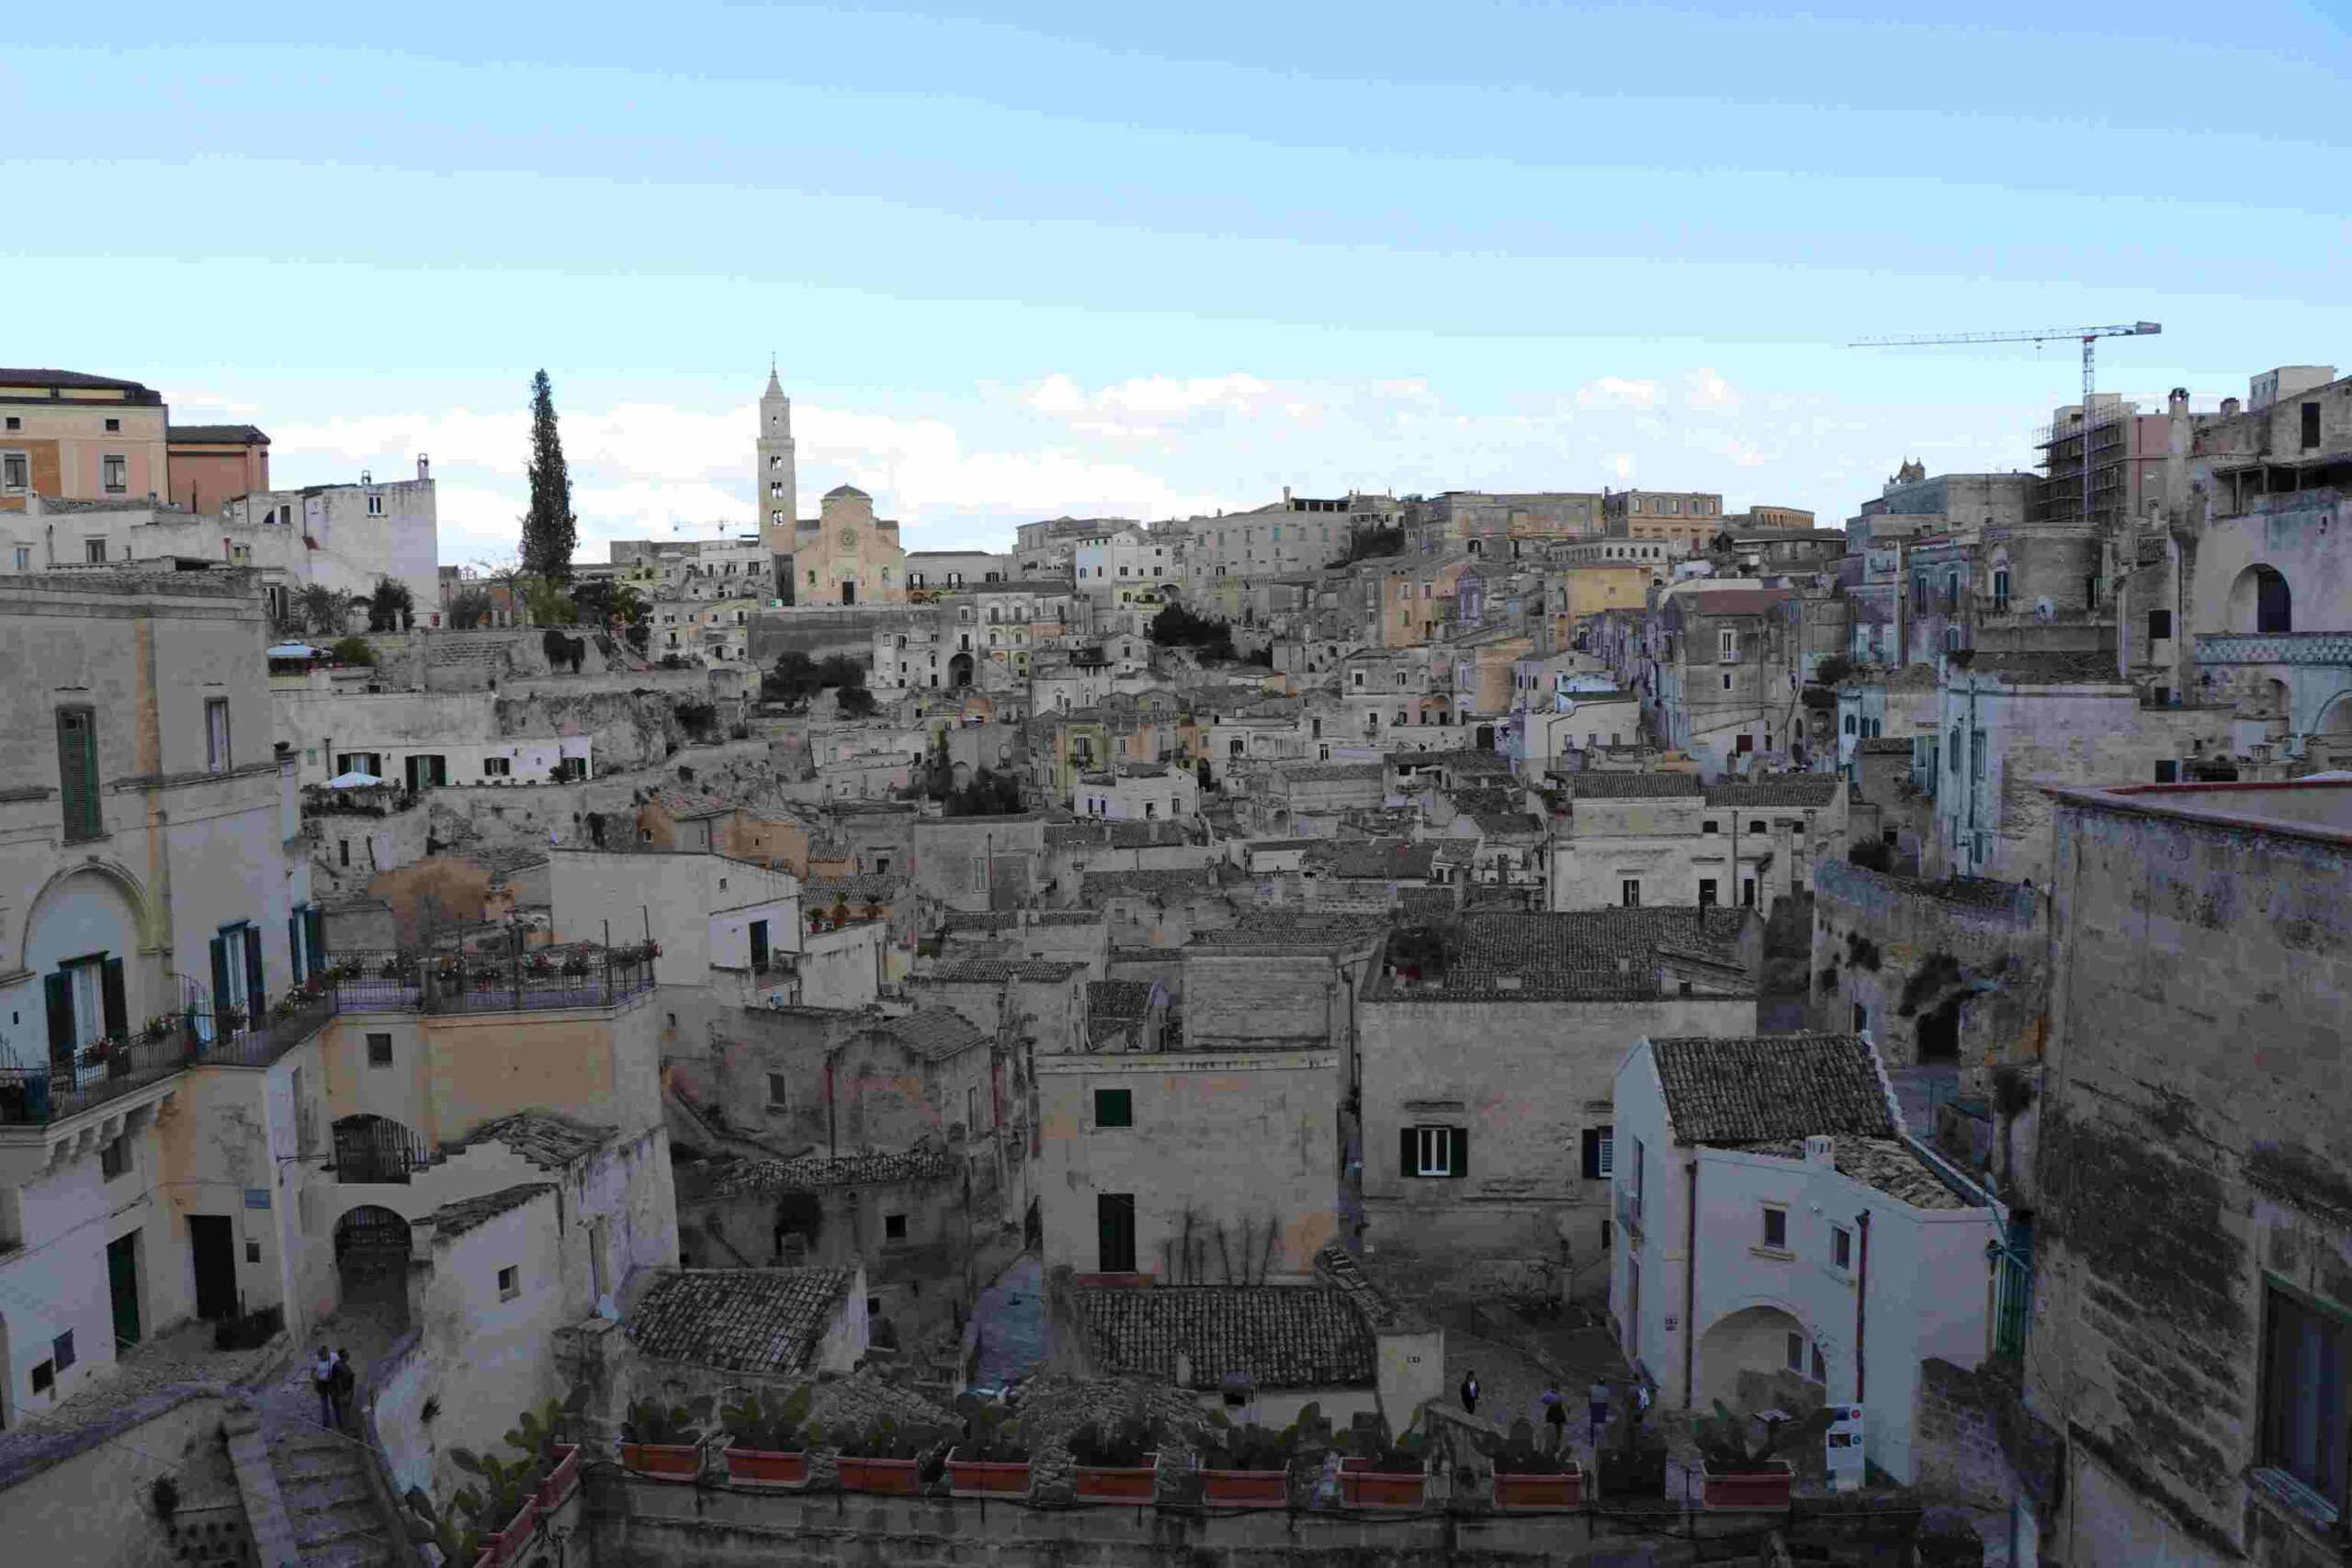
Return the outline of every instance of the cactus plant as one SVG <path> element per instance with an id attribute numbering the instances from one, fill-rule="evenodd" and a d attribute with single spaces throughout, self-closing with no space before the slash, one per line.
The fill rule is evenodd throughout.
<path id="1" fill-rule="evenodd" d="M 1561 1474 L 1567 1467 L 1560 1456 L 1538 1448 L 1532 1424 L 1522 1417 L 1513 1423 L 1507 1434 L 1476 1433 L 1472 1440 L 1479 1452 L 1491 1461 L 1498 1473 L 1537 1475 Z"/>
<path id="2" fill-rule="evenodd" d="M 1835 1414 L 1826 1407 L 1797 1418 L 1763 1422 L 1764 1434 L 1759 1442 L 1749 1440 L 1749 1423 L 1759 1418 L 1736 1415 L 1716 1399 L 1712 1414 L 1698 1420 L 1692 1437 L 1704 1460 L 1708 1472 L 1715 1475 L 1768 1474 L 1784 1464 L 1777 1455 L 1804 1439 L 1819 1439 L 1831 1424 Z"/>

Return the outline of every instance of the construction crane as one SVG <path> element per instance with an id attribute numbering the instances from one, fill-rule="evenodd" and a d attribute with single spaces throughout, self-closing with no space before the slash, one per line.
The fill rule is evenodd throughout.
<path id="1" fill-rule="evenodd" d="M 2094 468 L 2090 436 L 2095 383 L 2095 344 L 2100 338 L 2159 334 L 2163 331 L 2159 322 L 2139 321 L 2134 323 L 2090 327 L 2055 328 L 2018 332 L 1981 333 L 1872 338 L 1858 340 L 1849 345 L 1884 347 L 2018 343 L 2075 339 L 2082 344 L 2083 395 L 2081 409 L 2082 451 L 2082 520 L 2087 525 L 2093 513 Z"/>

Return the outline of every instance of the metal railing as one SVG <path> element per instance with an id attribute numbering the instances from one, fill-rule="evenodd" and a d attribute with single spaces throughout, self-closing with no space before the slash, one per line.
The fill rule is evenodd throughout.
<path id="1" fill-rule="evenodd" d="M 433 1014 L 607 1007 L 651 990 L 657 942 L 611 949 L 585 943 L 528 949 L 507 938 L 490 950 L 424 954 L 406 950 L 337 950 L 327 954 L 326 984 L 338 998 L 340 1011 L 412 1010 Z"/>
<path id="2" fill-rule="evenodd" d="M 198 1065 L 266 1066 L 316 1032 L 337 1010 L 333 996 L 300 991 L 259 1022 L 249 1022 L 232 1011 L 215 1018 L 209 1010 L 184 1011 L 162 1032 L 144 1032 L 131 1040 L 100 1043 L 68 1058 L 57 1057 L 45 1066 L 0 1067 L 0 1125 L 49 1125 L 82 1113 Z"/>

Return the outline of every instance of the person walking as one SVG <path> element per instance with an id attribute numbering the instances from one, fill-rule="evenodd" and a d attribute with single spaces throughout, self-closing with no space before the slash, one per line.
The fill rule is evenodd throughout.
<path id="1" fill-rule="evenodd" d="M 1609 1385 L 1602 1378 L 1596 1375 L 1588 1391 L 1592 1446 L 1598 1449 L 1608 1422 L 1611 1396 Z"/>
<path id="2" fill-rule="evenodd" d="M 332 1380 L 332 1390 L 335 1424 L 338 1429 L 349 1430 L 356 1391 L 356 1373 L 347 1346 L 337 1348 Z"/>
<path id="3" fill-rule="evenodd" d="M 1474 1369 L 1466 1371 L 1460 1387 L 1461 1403 L 1466 1414 L 1475 1415 L 1479 1391 L 1479 1386 Z"/>
<path id="4" fill-rule="evenodd" d="M 1542 1396 L 1544 1418 L 1549 1429 L 1551 1450 L 1555 1456 L 1564 1451 L 1566 1447 L 1566 1429 L 1567 1421 L 1565 1401 L 1556 1387 L 1548 1386 Z"/>
<path id="5" fill-rule="evenodd" d="M 335 1422 L 334 1390 L 336 1363 L 326 1346 L 322 1344 L 317 1348 L 316 1359 L 310 1373 L 319 1402 L 321 1426 L 333 1426 Z"/>

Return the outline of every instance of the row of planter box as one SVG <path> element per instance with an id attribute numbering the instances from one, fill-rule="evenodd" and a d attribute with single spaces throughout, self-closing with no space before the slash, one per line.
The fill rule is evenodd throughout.
<path id="1" fill-rule="evenodd" d="M 514 1517 L 501 1530 L 488 1537 L 473 1568 L 503 1568 L 504 1564 L 520 1561 L 534 1538 L 541 1516 L 551 1515 L 571 1497 L 579 1485 L 580 1455 L 577 1445 L 555 1445 L 560 1460 L 523 1505 Z"/>
<path id="2" fill-rule="evenodd" d="M 1377 1472 L 1362 1460 L 1347 1459 L 1340 1466 L 1341 1501 L 1351 1508 L 1419 1510 L 1425 1502 L 1424 1475 L 1419 1472 Z M 1550 1474 L 1496 1473 L 1496 1504 L 1506 1508 L 1577 1508 L 1585 1501 L 1585 1477 L 1580 1468 Z M 1202 1470 L 1204 1503 L 1218 1506 L 1283 1508 L 1290 1500 L 1287 1471 L 1229 1471 Z M 944 1464 L 953 1495 L 1016 1498 L 1029 1495 L 1031 1463 L 964 1461 L 951 1449 Z M 1074 1494 L 1080 1503 L 1149 1504 L 1157 1495 L 1157 1455 L 1150 1463 L 1132 1468 L 1077 1467 Z M 730 1483 L 796 1489 L 808 1483 L 809 1471 L 808 1454 L 766 1452 L 728 1447 L 722 1452 Z M 918 1493 L 920 1461 L 841 1458 L 836 1461 L 840 1486 L 847 1491 L 905 1495 Z M 695 1446 L 622 1445 L 623 1467 L 645 1476 L 685 1482 L 699 1476 L 703 1452 Z"/>

